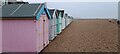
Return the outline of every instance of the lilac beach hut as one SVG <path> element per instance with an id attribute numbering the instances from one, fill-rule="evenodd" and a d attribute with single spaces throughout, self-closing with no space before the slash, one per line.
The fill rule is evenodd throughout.
<path id="1" fill-rule="evenodd" d="M 49 34 L 48 30 L 49 32 L 49 22 L 48 18 L 49 19 L 47 15 L 46 16 L 47 12 L 46 14 L 45 9 L 46 8 L 45 3 L 40 3 L 42 4 L 11 4 L 5 5 L 1 8 L 3 9 L 2 12 L 3 12 L 2 15 L 3 13 L 2 18 L 2 40 L 3 38 L 2 43 L 2 52 L 39 52 L 45 47 L 49 44 L 49 40 L 48 38 Z"/>
<path id="2" fill-rule="evenodd" d="M 0 53 L 2 53 L 2 20 L 0 20 Z"/>

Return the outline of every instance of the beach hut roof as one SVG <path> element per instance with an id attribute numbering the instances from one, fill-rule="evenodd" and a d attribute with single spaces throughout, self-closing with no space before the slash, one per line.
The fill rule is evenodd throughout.
<path id="1" fill-rule="evenodd" d="M 50 14 L 52 17 L 53 19 L 53 17 L 54 11 L 56 16 L 58 19 L 58 11 L 57 13 L 56 9 L 49 9 Z"/>
<path id="2" fill-rule="evenodd" d="M 42 4 L 10 4 L 2 6 L 2 17 L 1 15 L 2 19 L 11 18 L 20 18 L 18 19 L 25 18 L 32 18 L 30 19 L 40 18 L 38 17 L 42 14 L 44 14 L 44 3 L 40 3 Z"/>
<path id="3" fill-rule="evenodd" d="M 62 18 L 64 14 L 64 10 L 57 10 L 59 11 L 59 15 L 61 11 L 61 16 Z"/>
<path id="4" fill-rule="evenodd" d="M 68 18 L 71 18 L 71 16 L 68 16 Z"/>
<path id="5" fill-rule="evenodd" d="M 55 9 L 49 9 L 50 15 L 53 16 Z"/>
<path id="6" fill-rule="evenodd" d="M 67 12 L 66 14 L 65 12 L 65 16 L 68 16 Z"/>
<path id="7" fill-rule="evenodd" d="M 56 9 L 49 9 L 50 15 L 53 16 L 53 14 L 55 10 Z"/>
<path id="8" fill-rule="evenodd" d="M 44 9 L 48 18 L 51 19 L 52 19 L 52 16 L 51 16 L 48 8 L 47 7 L 45 8 Z"/>
<path id="9" fill-rule="evenodd" d="M 58 14 L 60 13 L 56 10 L 55 12 L 57 19 L 59 15 Z"/>

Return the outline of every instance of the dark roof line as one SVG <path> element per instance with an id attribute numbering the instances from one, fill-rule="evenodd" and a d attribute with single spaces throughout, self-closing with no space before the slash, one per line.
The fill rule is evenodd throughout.
<path id="1" fill-rule="evenodd" d="M 50 13 L 51 16 L 53 16 L 55 9 L 48 9 Z"/>
<path id="2" fill-rule="evenodd" d="M 28 2 L 18 1 L 16 2 L 8 2 L 8 4 L 30 4 Z"/>
<path id="3" fill-rule="evenodd" d="M 47 8 L 44 8 L 45 11 L 47 16 L 48 16 L 49 19 L 52 19 L 52 15 L 51 17 L 50 12 Z"/>

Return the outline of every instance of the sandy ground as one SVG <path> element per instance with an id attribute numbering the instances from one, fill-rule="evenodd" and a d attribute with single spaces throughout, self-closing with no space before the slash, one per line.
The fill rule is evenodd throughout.
<path id="1" fill-rule="evenodd" d="M 110 20 L 74 20 L 59 36 L 48 45 L 49 46 L 45 48 L 42 52 L 117 52 L 118 50 L 118 28 L 117 24 L 110 22 L 108 21 Z"/>

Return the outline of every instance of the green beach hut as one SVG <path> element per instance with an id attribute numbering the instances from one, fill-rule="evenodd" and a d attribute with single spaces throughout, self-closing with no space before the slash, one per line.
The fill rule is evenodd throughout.
<path id="1" fill-rule="evenodd" d="M 57 10 L 57 12 L 58 18 L 56 19 L 57 27 L 57 34 L 60 34 L 62 31 L 62 19 L 61 14 L 62 16 L 61 10 Z"/>

